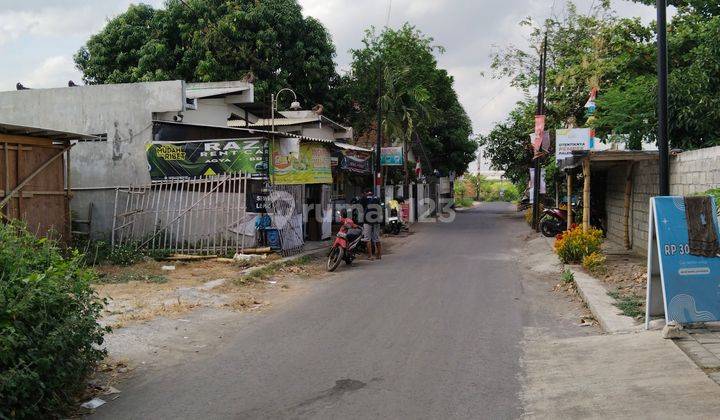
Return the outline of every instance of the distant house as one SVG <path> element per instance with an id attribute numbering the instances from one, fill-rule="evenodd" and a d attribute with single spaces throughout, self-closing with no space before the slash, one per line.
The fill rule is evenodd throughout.
<path id="1" fill-rule="evenodd" d="M 154 139 L 154 122 L 161 121 L 178 124 L 217 126 L 227 127 L 228 118 L 243 118 L 249 121 L 256 121 L 260 118 L 242 107 L 254 102 L 254 88 L 252 84 L 240 81 L 205 83 L 186 83 L 180 80 L 156 82 L 98 85 L 0 92 L 0 114 L 4 123 L 38 127 L 50 127 L 54 129 L 91 134 L 93 137 L 78 139 L 79 143 L 73 147 L 73 164 L 70 171 L 73 184 L 72 210 L 85 220 L 91 202 L 94 206 L 93 231 L 97 234 L 107 234 L 112 228 L 115 187 L 150 183 L 146 148 Z"/>
<path id="2" fill-rule="evenodd" d="M 305 110 L 301 111 L 279 111 L 275 117 L 274 122 L 274 130 L 314 138 L 337 140 L 346 142 L 353 139 L 353 129 L 342 125 L 323 115 L 319 115 L 313 111 Z M 250 122 L 240 119 L 234 119 L 227 122 L 228 126 L 233 127 L 243 127 L 260 129 L 265 130 L 271 130 L 273 123 L 272 118 L 261 118 L 254 122 Z"/>

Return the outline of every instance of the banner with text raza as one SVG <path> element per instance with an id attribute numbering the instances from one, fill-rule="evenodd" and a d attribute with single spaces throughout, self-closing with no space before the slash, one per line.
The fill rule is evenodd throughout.
<path id="1" fill-rule="evenodd" d="M 272 148 L 272 175 L 273 183 L 278 184 L 317 184 L 319 183 L 332 184 L 331 157 L 330 153 L 324 145 L 316 143 L 300 143 L 299 152 L 292 152 L 285 148 L 281 147 L 279 143 L 275 141 Z"/>
<path id="2" fill-rule="evenodd" d="M 160 142 L 147 144 L 146 151 L 151 180 L 174 179 L 209 176 L 240 172 L 253 175 L 262 174 L 266 171 L 262 158 L 264 144 L 262 140 L 208 140 L 177 143 Z"/>

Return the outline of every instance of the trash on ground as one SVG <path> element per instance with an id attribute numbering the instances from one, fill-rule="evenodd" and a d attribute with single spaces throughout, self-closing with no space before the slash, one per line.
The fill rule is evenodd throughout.
<path id="1" fill-rule="evenodd" d="M 254 254 L 238 253 L 232 258 L 236 261 L 244 261 L 242 262 L 250 261 L 258 259 L 264 259 L 268 256 L 265 254 L 260 255 L 258 254 Z"/>
<path id="2" fill-rule="evenodd" d="M 81 405 L 82 408 L 91 409 L 95 409 L 105 404 L 107 402 L 102 399 L 98 398 L 94 398 L 82 404 Z"/>
<path id="3" fill-rule="evenodd" d="M 163 265 L 161 268 L 162 270 L 167 271 L 173 271 L 177 268 L 176 267 L 175 265 Z"/>

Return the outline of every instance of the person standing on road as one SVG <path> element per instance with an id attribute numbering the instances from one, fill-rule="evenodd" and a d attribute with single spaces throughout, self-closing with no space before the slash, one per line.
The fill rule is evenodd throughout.
<path id="1" fill-rule="evenodd" d="M 379 197 L 373 195 L 372 189 L 367 189 L 360 201 L 363 212 L 362 218 L 363 224 L 363 240 L 366 244 L 369 260 L 373 260 L 373 246 L 377 259 L 381 259 L 382 254 L 381 250 L 380 235 L 380 224 L 382 217 L 382 209 Z"/>

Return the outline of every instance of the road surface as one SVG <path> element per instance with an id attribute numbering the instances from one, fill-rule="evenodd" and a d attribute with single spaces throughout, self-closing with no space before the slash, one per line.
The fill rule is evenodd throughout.
<path id="1" fill-rule="evenodd" d="M 122 397 L 97 410 L 96 418 L 342 418 L 518 418 L 521 414 L 520 391 L 522 327 L 540 322 L 555 323 L 551 316 L 544 321 L 535 312 L 548 288 L 525 287 L 519 259 L 527 228 L 521 218 L 506 204 L 487 204 L 459 214 L 453 223 L 426 224 L 380 261 L 359 261 L 356 267 L 341 267 L 338 275 L 293 303 L 238 326 L 236 333 L 210 357 L 195 357 L 183 364 L 121 383 Z"/>

